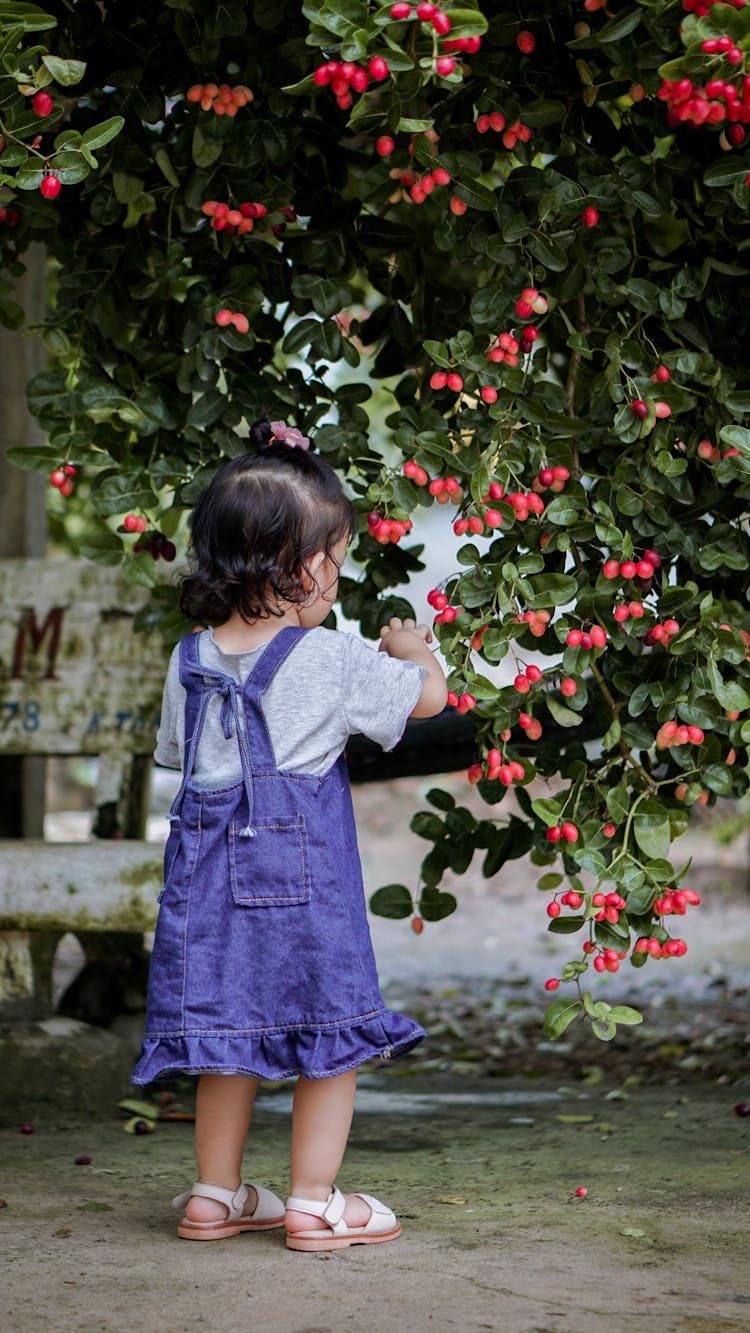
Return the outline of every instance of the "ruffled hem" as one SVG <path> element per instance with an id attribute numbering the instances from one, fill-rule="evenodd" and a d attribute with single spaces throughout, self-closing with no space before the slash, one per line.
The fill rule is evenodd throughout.
<path id="1" fill-rule="evenodd" d="M 140 1059 L 132 1076 L 132 1084 L 145 1085 L 186 1075 L 209 1073 L 246 1075 L 272 1081 L 301 1076 L 314 1080 L 333 1077 L 372 1059 L 388 1062 L 401 1057 L 424 1040 L 427 1034 L 418 1024 L 402 1015 L 384 1009 L 374 1017 L 344 1025 L 326 1024 L 316 1026 L 243 1031 L 193 1031 L 144 1037 Z"/>

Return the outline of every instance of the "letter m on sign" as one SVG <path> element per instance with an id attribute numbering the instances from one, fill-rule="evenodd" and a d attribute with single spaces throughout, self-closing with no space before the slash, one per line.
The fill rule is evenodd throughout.
<path id="1" fill-rule="evenodd" d="M 39 626 L 33 609 L 23 613 L 16 635 L 12 663 L 11 679 L 22 679 L 25 674 L 25 661 L 27 650 L 27 640 L 32 653 L 38 653 L 46 642 L 47 667 L 43 679 L 57 680 L 54 668 L 59 649 L 64 607 L 54 607 L 49 612 L 41 627 Z"/>

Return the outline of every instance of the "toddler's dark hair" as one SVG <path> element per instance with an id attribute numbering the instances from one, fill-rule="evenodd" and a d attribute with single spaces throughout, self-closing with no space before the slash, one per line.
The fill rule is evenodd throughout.
<path id="1" fill-rule="evenodd" d="M 338 542 L 356 531 L 356 512 L 331 466 L 317 453 L 279 443 L 268 444 L 272 434 L 268 420 L 260 420 L 250 429 L 250 442 L 259 452 L 242 454 L 223 465 L 197 501 L 191 520 L 191 569 L 180 581 L 180 607 L 187 618 L 203 623 L 223 623 L 236 609 L 247 621 L 282 614 L 275 608 L 278 600 L 304 605 L 312 595 L 301 583 L 311 557 L 320 550 L 330 557 Z"/>

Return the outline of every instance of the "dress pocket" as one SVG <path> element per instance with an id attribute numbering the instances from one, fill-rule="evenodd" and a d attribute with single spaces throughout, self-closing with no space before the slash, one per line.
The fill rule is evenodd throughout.
<path id="1" fill-rule="evenodd" d="M 229 860 L 232 895 L 236 904 L 244 906 L 287 906 L 304 904 L 310 901 L 310 862 L 305 821 L 301 813 L 290 816 L 269 816 L 262 822 L 254 823 L 254 837 L 241 837 L 237 824 L 232 819 L 229 829 Z"/>

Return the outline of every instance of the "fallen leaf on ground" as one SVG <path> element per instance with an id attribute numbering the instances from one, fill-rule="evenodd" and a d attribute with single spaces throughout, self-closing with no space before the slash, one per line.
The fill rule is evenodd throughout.
<path id="1" fill-rule="evenodd" d="M 441 1196 L 432 1200 L 433 1203 L 455 1205 L 464 1205 L 467 1203 L 467 1199 L 462 1197 L 448 1196 Z"/>

